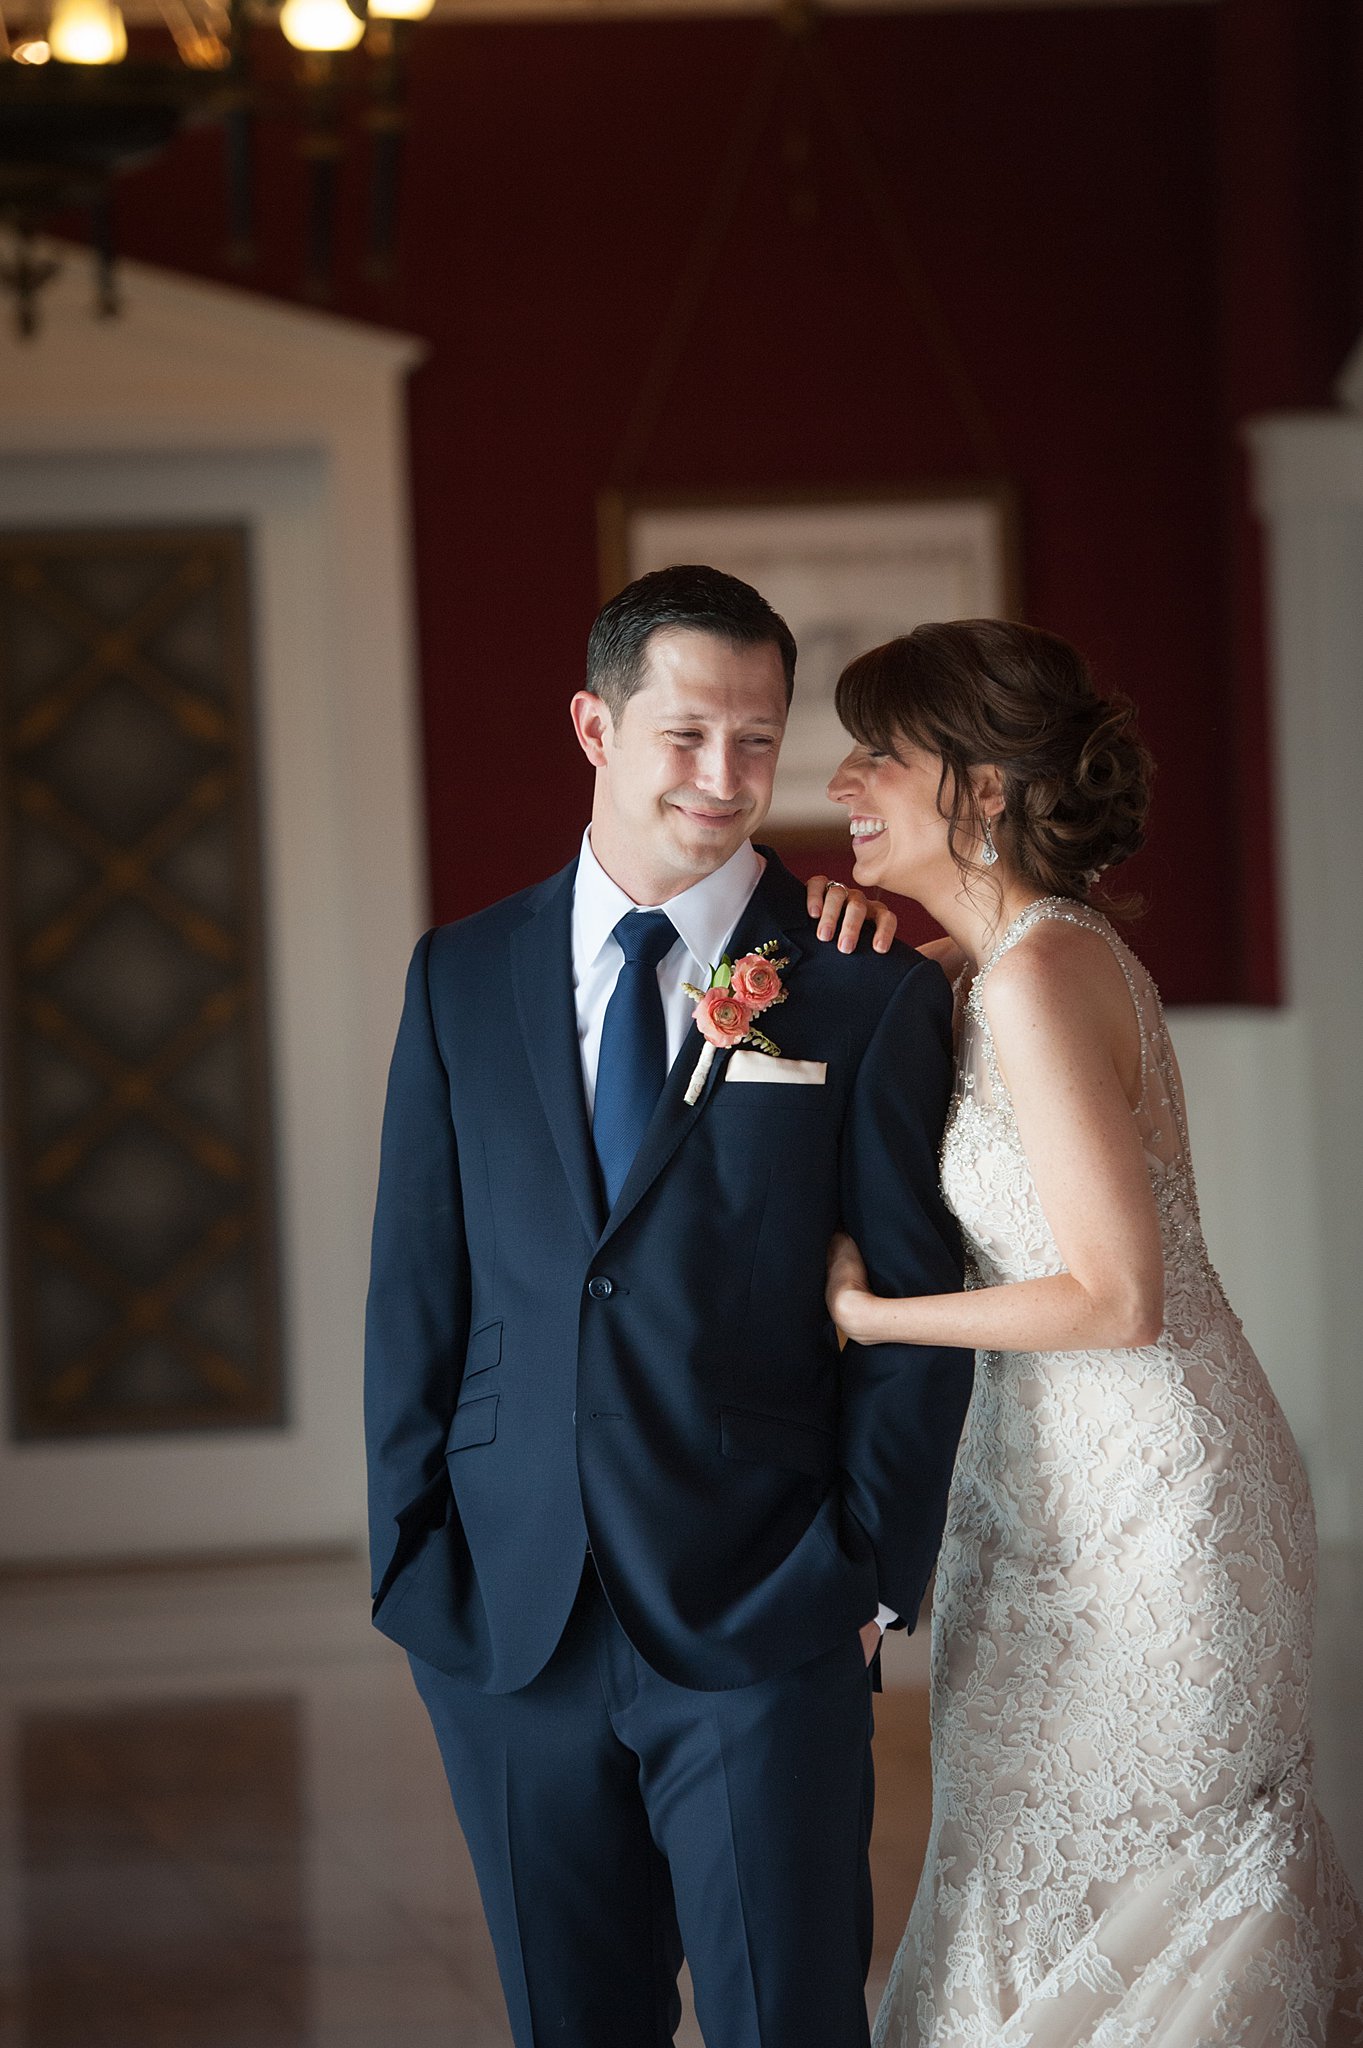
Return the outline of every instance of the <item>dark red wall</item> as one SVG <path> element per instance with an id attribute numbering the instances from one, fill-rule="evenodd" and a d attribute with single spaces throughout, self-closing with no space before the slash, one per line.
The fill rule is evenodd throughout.
<path id="1" fill-rule="evenodd" d="M 1256 151 L 1256 99 L 1273 108 L 1279 162 L 1322 117 L 1296 78 L 1282 105 L 1283 22 L 1309 19 L 1323 47 L 1338 10 L 1327 0 L 1224 0 L 1224 4 L 848 17 L 820 28 L 817 53 L 851 103 L 914 255 L 946 310 L 964 377 L 981 399 L 1021 505 L 1024 614 L 1077 640 L 1106 684 L 1134 695 L 1161 768 L 1152 845 L 1133 872 L 1153 906 L 1138 942 L 1174 1000 L 1270 998 L 1275 970 L 1259 598 L 1234 436 L 1245 405 L 1320 403 L 1352 336 L 1356 185 L 1295 262 L 1315 276 L 1334 262 L 1348 282 L 1245 333 L 1263 261 L 1281 289 L 1282 254 L 1324 175 L 1312 157 L 1279 219 L 1259 222 L 1260 192 L 1240 168 Z M 598 595 L 595 513 L 770 28 L 756 21 L 423 28 L 414 39 L 400 285 L 384 293 L 360 279 L 358 174 L 345 191 L 336 307 L 426 336 L 432 355 L 411 383 L 412 471 L 434 915 L 454 917 L 553 868 L 574 850 L 590 797 L 565 714 Z M 633 484 L 650 490 L 851 486 L 979 475 L 988 466 L 900 290 L 837 135 L 794 89 L 777 106 Z M 218 141 L 200 133 L 124 183 L 119 237 L 130 254 L 224 276 L 216 255 Z M 301 265 L 302 178 L 288 130 L 266 125 L 259 182 L 268 213 L 254 287 L 292 295 Z M 782 139 L 811 109 L 813 219 L 796 218 Z"/>

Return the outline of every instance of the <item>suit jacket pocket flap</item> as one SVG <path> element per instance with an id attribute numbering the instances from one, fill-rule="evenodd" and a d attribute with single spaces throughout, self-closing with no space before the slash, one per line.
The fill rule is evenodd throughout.
<path id="1" fill-rule="evenodd" d="M 461 1403 L 456 1409 L 447 1439 L 446 1454 L 469 1447 L 491 1442 L 495 1439 L 497 1414 L 500 1396 L 495 1394 Z"/>
<path id="2" fill-rule="evenodd" d="M 464 1381 L 501 1363 L 503 1325 L 499 1319 L 487 1323 L 472 1332 L 468 1340 L 464 1369 Z"/>
<path id="3" fill-rule="evenodd" d="M 773 1464 L 805 1473 L 822 1480 L 831 1474 L 835 1457 L 834 1434 L 818 1425 L 754 1411 L 726 1408 L 720 1414 L 722 1452 L 725 1457 L 741 1461 Z"/>

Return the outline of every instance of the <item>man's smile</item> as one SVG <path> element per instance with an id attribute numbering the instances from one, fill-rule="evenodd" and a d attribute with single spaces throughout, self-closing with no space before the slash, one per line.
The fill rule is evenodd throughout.
<path id="1" fill-rule="evenodd" d="M 671 807 L 676 809 L 685 817 L 702 826 L 716 828 L 730 826 L 745 815 L 744 810 L 727 810 L 703 807 L 670 799 Z"/>

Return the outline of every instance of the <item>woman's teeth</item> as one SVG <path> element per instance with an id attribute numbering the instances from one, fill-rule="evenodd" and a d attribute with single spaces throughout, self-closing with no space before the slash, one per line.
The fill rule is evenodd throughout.
<path id="1" fill-rule="evenodd" d="M 853 818 L 850 823 L 850 832 L 854 841 L 865 842 L 881 836 L 886 829 L 884 822 L 878 819 L 866 818 Z"/>

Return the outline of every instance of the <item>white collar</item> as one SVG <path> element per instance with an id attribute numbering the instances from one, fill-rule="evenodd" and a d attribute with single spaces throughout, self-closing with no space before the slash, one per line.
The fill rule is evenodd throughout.
<path id="1" fill-rule="evenodd" d="M 667 913 L 697 967 L 714 967 L 751 897 L 767 863 L 746 840 L 722 866 L 660 906 Z M 575 957 L 583 968 L 595 962 L 622 917 L 637 906 L 602 867 L 593 852 L 589 829 L 584 833 L 574 886 L 573 917 Z"/>

